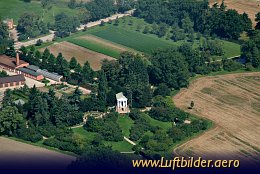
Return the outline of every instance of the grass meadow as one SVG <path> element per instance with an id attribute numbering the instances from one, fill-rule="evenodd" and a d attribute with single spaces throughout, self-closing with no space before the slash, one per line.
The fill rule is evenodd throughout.
<path id="1" fill-rule="evenodd" d="M 57 0 L 50 10 L 47 10 L 43 16 L 43 9 L 40 1 L 38 0 L 32 0 L 31 3 L 27 3 L 21 0 L 0 0 L 0 15 L 2 19 L 9 18 L 13 18 L 16 25 L 19 18 L 22 14 L 26 12 L 38 14 L 41 19 L 43 17 L 43 21 L 47 23 L 49 22 L 52 23 L 54 22 L 54 16 L 62 12 L 63 12 L 69 15 L 77 15 L 78 11 L 75 9 L 71 9 L 67 7 L 68 1 L 66 0 Z"/>

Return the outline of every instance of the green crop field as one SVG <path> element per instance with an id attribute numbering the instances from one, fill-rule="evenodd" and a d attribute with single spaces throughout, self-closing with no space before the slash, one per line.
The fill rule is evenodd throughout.
<path id="1" fill-rule="evenodd" d="M 101 44 L 95 43 L 95 42 L 84 39 L 78 38 L 72 38 L 74 39 L 69 39 L 68 41 L 76 45 L 89 49 L 93 51 L 107 55 L 115 58 L 119 58 L 121 52 L 112 48 L 106 46 Z"/>
<path id="2" fill-rule="evenodd" d="M 143 34 L 139 32 L 129 30 L 118 27 L 112 25 L 108 25 L 106 26 L 97 28 L 96 30 L 91 30 L 90 32 L 91 34 L 96 36 L 110 41 L 119 44 L 135 49 L 135 50 L 147 53 L 151 53 L 153 50 L 161 48 L 165 48 L 175 46 L 177 45 L 173 42 L 158 38 L 148 35 Z"/>
<path id="3" fill-rule="evenodd" d="M 20 0 L 0 0 L 0 16 L 2 19 L 9 18 L 13 18 L 16 25 L 19 18 L 23 13 L 27 12 L 34 13 L 40 16 L 41 18 L 43 15 L 43 9 L 39 0 L 32 0 L 31 3 L 27 3 Z M 43 18 L 44 23 L 45 22 L 49 22 L 53 23 L 54 21 L 54 16 L 58 14 L 59 13 L 63 12 L 69 15 L 77 15 L 77 10 L 68 8 L 67 3 L 68 1 L 63 0 L 59 0 L 54 4 L 53 4 L 51 9 L 46 12 Z"/>
<path id="4" fill-rule="evenodd" d="M 151 24 L 146 23 L 143 19 L 139 19 L 134 17 L 126 17 L 119 19 L 119 25 L 115 26 L 113 21 L 111 24 L 107 23 L 103 26 L 90 27 L 87 31 L 82 31 L 75 33 L 68 37 L 57 39 L 55 42 L 67 41 L 77 45 L 91 50 L 100 53 L 116 58 L 118 58 L 123 50 L 127 51 L 131 51 L 142 52 L 150 54 L 154 50 L 161 48 L 165 48 L 179 46 L 186 42 L 191 43 L 186 40 L 175 42 L 171 40 L 168 40 L 164 37 L 160 38 L 153 34 L 146 34 L 142 33 L 145 25 L 151 27 Z M 232 57 L 237 56 L 241 54 L 240 49 L 240 45 L 229 41 L 222 40 L 224 45 L 224 57 Z M 198 49 L 200 40 L 194 40 L 193 47 Z M 212 59 L 218 59 L 222 58 L 222 56 L 212 56 Z M 136 31 L 137 26 L 142 26 L 141 31 Z M 131 25 L 129 25 L 129 21 L 132 21 Z M 94 39 L 88 37 L 95 37 Z"/>
<path id="5" fill-rule="evenodd" d="M 100 26 L 94 27 L 85 32 L 85 35 L 93 35 L 95 36 L 116 44 L 122 45 L 128 48 L 131 48 L 138 51 L 146 53 L 150 53 L 154 50 L 160 48 L 165 48 L 175 46 L 179 46 L 188 41 L 179 41 L 175 42 L 171 40 L 168 40 L 164 37 L 160 38 L 153 34 L 142 34 L 145 25 L 151 27 L 151 24 L 146 23 L 143 19 L 139 19 L 134 17 L 126 17 L 119 19 L 119 25 L 115 26 L 113 21 L 112 24 L 105 24 L 105 26 Z M 117 58 L 120 53 L 119 51 L 102 45 L 89 40 L 78 38 L 73 37 L 74 39 L 68 41 L 92 50 L 98 52 Z M 240 45 L 232 42 L 223 40 L 224 48 L 224 53 L 225 51 L 224 57 L 230 57 L 237 56 L 241 54 L 240 49 Z M 199 40 L 194 40 L 193 47 L 198 49 L 199 45 Z M 140 31 L 136 31 L 139 25 L 141 26 Z M 216 56 L 211 57 L 218 59 L 221 57 Z M 129 25 L 129 21 L 131 21 L 131 25 Z M 80 36 L 84 36 L 83 32 Z"/>

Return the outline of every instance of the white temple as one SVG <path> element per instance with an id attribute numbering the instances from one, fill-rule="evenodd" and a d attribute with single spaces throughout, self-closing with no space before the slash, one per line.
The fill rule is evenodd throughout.
<path id="1" fill-rule="evenodd" d="M 128 102 L 128 100 L 123 94 L 121 91 L 120 93 L 116 94 L 117 103 L 116 110 L 118 113 L 122 114 L 129 113 L 130 111 L 128 104 L 127 100 Z"/>

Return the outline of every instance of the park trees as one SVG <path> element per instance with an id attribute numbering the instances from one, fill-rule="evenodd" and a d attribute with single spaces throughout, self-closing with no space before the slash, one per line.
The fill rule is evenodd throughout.
<path id="1" fill-rule="evenodd" d="M 154 84 L 164 83 L 168 85 L 169 87 L 177 89 L 187 86 L 188 84 L 189 73 L 188 68 L 187 62 L 185 61 L 185 57 L 174 48 L 170 48 L 172 49 L 162 50 L 155 52 L 151 58 L 151 62 L 153 65 L 150 69 L 150 81 Z"/>
<path id="2" fill-rule="evenodd" d="M 6 50 L 8 47 L 12 45 L 12 42 L 9 36 L 8 28 L 6 24 L 4 24 L 1 20 L 0 22 L 0 54 L 3 54 Z"/>
<path id="3" fill-rule="evenodd" d="M 105 139 L 103 140 L 112 141 L 121 141 L 123 140 L 123 136 L 121 128 L 120 128 L 118 123 L 116 122 L 118 118 L 118 113 L 113 112 L 109 114 L 104 118 L 99 118 L 89 117 L 84 127 L 87 131 L 100 133 L 99 134 Z"/>
<path id="4" fill-rule="evenodd" d="M 102 71 L 99 73 L 98 80 L 98 100 L 104 105 L 106 105 L 107 93 L 108 91 L 107 80 L 105 76 L 104 71 Z"/>
<path id="5" fill-rule="evenodd" d="M 90 11 L 89 11 L 85 8 L 80 8 L 78 14 L 78 15 L 80 22 L 84 24 L 90 21 L 91 17 L 91 15 Z"/>
<path id="6" fill-rule="evenodd" d="M 250 35 L 250 39 L 246 42 L 243 44 L 241 49 L 242 51 L 242 55 L 245 57 L 247 62 L 251 63 L 253 67 L 258 68 L 256 67 L 260 67 L 260 34 L 260 30 L 256 30 Z"/>
<path id="7" fill-rule="evenodd" d="M 257 23 L 255 27 L 255 29 L 260 30 L 260 12 L 258 12 L 255 17 L 256 17 L 255 20 Z"/>
<path id="8" fill-rule="evenodd" d="M 106 17 L 110 16 L 110 15 L 115 13 L 117 9 L 115 5 L 114 4 L 114 0 L 94 0 L 90 2 L 85 4 L 86 9 L 89 11 L 90 11 L 91 17 L 91 21 L 95 21 Z"/>
<path id="9" fill-rule="evenodd" d="M 64 13 L 61 13 L 55 16 L 55 24 L 54 24 L 56 31 L 56 36 L 61 37 L 65 37 L 69 35 L 70 35 L 71 32 L 75 32 L 77 28 L 80 24 L 80 22 L 78 18 L 74 16 L 68 16 L 68 15 Z"/>
<path id="10" fill-rule="evenodd" d="M 19 126 L 24 123 L 23 117 L 22 114 L 19 113 L 17 108 L 16 107 L 8 106 L 6 107 L 0 111 L 0 134 L 11 135 L 13 135 Z"/>
<path id="11" fill-rule="evenodd" d="M 128 10 L 130 10 L 134 8 L 135 2 L 134 0 L 116 0 L 116 4 L 117 6 L 118 12 L 122 13 Z"/>
<path id="12" fill-rule="evenodd" d="M 140 55 L 134 55 L 133 53 L 125 52 L 126 53 L 122 53 L 121 58 L 120 56 L 119 62 L 122 66 L 120 71 L 121 77 L 120 85 L 124 87 L 128 91 L 128 95 L 131 94 L 129 97 L 133 99 L 133 101 L 132 105 L 135 107 L 142 107 L 149 106 L 151 101 L 151 91 L 149 83 L 149 77 L 147 69 L 147 65 L 145 63 L 143 59 Z"/>
<path id="13" fill-rule="evenodd" d="M 225 10 L 225 5 L 223 1 L 220 7 L 216 3 L 211 9 L 209 6 L 208 1 L 184 0 L 170 0 L 165 3 L 164 1 L 152 0 L 137 1 L 136 11 L 134 13 L 135 16 L 145 19 L 148 23 L 157 23 L 155 24 L 165 23 L 171 26 L 173 26 L 177 24 L 181 24 L 182 29 L 187 33 L 191 41 L 194 39 L 193 30 L 206 34 L 216 35 L 220 37 L 231 39 L 238 39 L 239 35 L 244 31 L 249 31 L 252 27 L 252 23 L 247 14 L 240 14 L 235 10 Z M 180 38 L 177 33 L 181 33 L 181 31 L 176 30 L 175 32 L 173 29 L 173 39 L 177 40 Z"/>
<path id="14" fill-rule="evenodd" d="M 19 19 L 18 22 L 17 29 L 20 33 L 19 38 L 19 40 L 24 40 L 28 38 L 29 37 L 35 37 L 41 35 L 39 34 L 44 34 L 48 33 L 48 31 L 44 25 L 46 25 L 42 22 L 40 22 L 39 17 L 39 16 L 33 13 L 25 12 L 27 13 L 22 14 Z"/>

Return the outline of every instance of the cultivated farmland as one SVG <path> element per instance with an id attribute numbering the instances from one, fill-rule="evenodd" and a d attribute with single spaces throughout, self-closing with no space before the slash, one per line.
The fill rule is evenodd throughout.
<path id="1" fill-rule="evenodd" d="M 106 40 L 96 37 L 92 35 L 85 35 L 83 36 L 74 38 L 69 40 L 69 42 L 70 42 L 88 49 L 107 55 L 112 57 L 119 58 L 120 54 L 121 53 L 125 51 L 135 51 L 131 49 L 115 43 L 110 42 Z"/>
<path id="2" fill-rule="evenodd" d="M 260 132 L 260 109 L 260 72 L 254 73 L 232 74 L 226 75 L 200 78 L 193 81 L 189 88 L 183 90 L 173 98 L 176 106 L 189 112 L 212 120 L 215 124 L 215 128 L 184 144 L 175 149 L 175 153 L 182 155 L 195 155 L 210 158 L 215 158 L 244 159 L 254 163 L 259 162 L 260 144 L 259 136 Z M 191 110 L 187 109 L 191 101 L 195 101 L 195 107 Z"/>
<path id="3" fill-rule="evenodd" d="M 0 167 L 5 167 L 4 165 L 6 164 L 10 164 L 14 162 L 15 162 L 16 166 L 28 167 L 28 168 L 33 165 L 38 165 L 42 167 L 47 167 L 50 165 L 57 168 L 65 169 L 72 161 L 76 160 L 76 158 L 75 157 L 63 154 L 43 148 L 20 142 L 9 139 L 4 137 L 0 137 Z"/>
<path id="4" fill-rule="evenodd" d="M 91 34 L 109 41 L 117 43 L 136 50 L 139 51 L 147 53 L 151 53 L 155 49 L 171 47 L 176 45 L 174 42 L 163 39 L 158 38 L 148 35 L 143 34 L 140 32 L 133 31 L 124 29 L 120 27 L 116 27 L 111 25 L 106 25 L 108 26 L 101 27 L 90 31 Z"/>
<path id="5" fill-rule="evenodd" d="M 101 64 L 102 60 L 106 59 L 110 60 L 114 60 L 115 59 L 106 55 L 95 52 L 76 45 L 68 42 L 60 42 L 47 47 L 50 51 L 52 53 L 56 56 L 61 52 L 65 59 L 69 61 L 73 56 L 76 57 L 78 62 L 82 65 L 87 61 L 89 62 L 91 67 L 95 70 L 99 70 L 101 68 Z M 42 51 L 46 48 L 42 48 L 41 51 Z"/>

